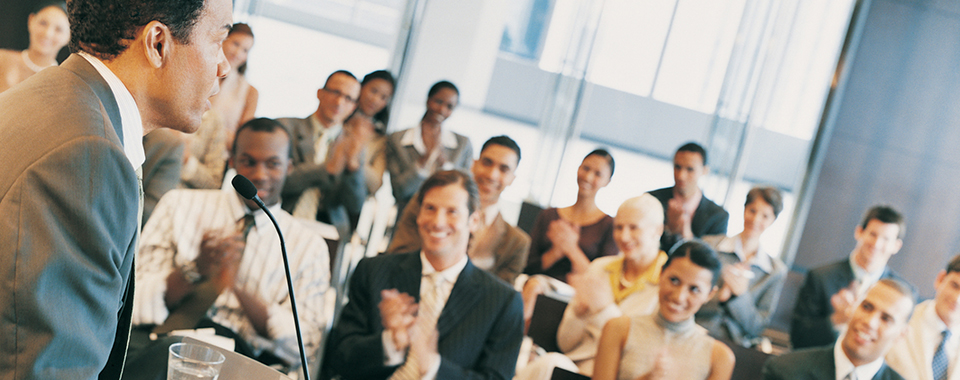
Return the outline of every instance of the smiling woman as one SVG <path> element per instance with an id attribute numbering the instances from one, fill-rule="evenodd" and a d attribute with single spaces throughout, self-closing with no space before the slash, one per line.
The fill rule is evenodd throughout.
<path id="1" fill-rule="evenodd" d="M 0 49 L 0 93 L 11 87 L 45 68 L 57 65 L 56 57 L 60 50 L 68 43 L 70 35 L 65 3 L 61 1 L 45 1 L 28 16 L 28 28 L 30 40 L 29 48 L 22 51 L 16 51 Z"/>

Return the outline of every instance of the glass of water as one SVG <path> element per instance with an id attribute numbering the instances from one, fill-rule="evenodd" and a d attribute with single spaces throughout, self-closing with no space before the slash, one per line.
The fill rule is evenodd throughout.
<path id="1" fill-rule="evenodd" d="M 225 359 L 224 355 L 213 349 L 202 345 L 186 343 L 175 343 L 170 346 L 169 350 L 167 380 L 217 380 L 222 365 Z"/>

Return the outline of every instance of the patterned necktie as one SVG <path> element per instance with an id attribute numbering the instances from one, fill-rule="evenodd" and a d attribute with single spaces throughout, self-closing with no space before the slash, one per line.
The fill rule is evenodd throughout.
<path id="1" fill-rule="evenodd" d="M 422 336 L 427 336 L 435 330 L 438 318 L 442 309 L 440 303 L 440 293 L 442 286 L 443 279 L 438 272 L 434 272 L 423 277 L 421 285 L 421 298 L 419 304 L 417 321 L 414 327 L 419 330 L 416 332 Z M 393 380 L 413 380 L 421 378 L 420 374 L 419 359 L 414 351 L 410 350 L 404 364 L 394 372 L 390 379 Z"/>
<path id="2" fill-rule="evenodd" d="M 933 380 L 943 380 L 947 379 L 948 361 L 946 349 L 946 345 L 949 339 L 951 334 L 949 330 L 945 330 L 941 332 L 942 339 L 937 349 L 934 354 L 932 362 Z"/>
<path id="3" fill-rule="evenodd" d="M 246 241 L 247 237 L 252 229 L 255 225 L 255 219 L 252 213 L 248 213 L 244 215 L 244 216 L 237 220 L 237 231 L 242 232 L 243 240 Z"/>

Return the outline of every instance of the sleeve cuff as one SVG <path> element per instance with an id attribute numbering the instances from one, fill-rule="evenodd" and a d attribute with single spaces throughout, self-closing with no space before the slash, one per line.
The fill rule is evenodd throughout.
<path id="1" fill-rule="evenodd" d="M 398 350 L 394 345 L 392 333 L 388 330 L 384 330 L 382 334 L 382 340 L 384 351 L 384 356 L 385 358 L 384 365 L 388 367 L 401 365 L 405 358 L 405 351 Z"/>
<path id="2" fill-rule="evenodd" d="M 431 360 L 431 364 L 427 371 L 422 378 L 424 380 L 436 380 L 437 376 L 441 363 L 441 358 L 439 354 L 433 352 Z"/>

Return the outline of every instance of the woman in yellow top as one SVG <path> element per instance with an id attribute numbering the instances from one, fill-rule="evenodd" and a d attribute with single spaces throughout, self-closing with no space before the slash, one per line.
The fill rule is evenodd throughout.
<path id="1" fill-rule="evenodd" d="M 58 65 L 56 58 L 60 50 L 69 42 L 70 34 L 66 6 L 63 1 L 48 1 L 43 3 L 33 12 L 28 16 L 29 46 L 26 50 L 19 51 L 0 49 L 0 93 L 24 80 L 45 68 Z"/>

